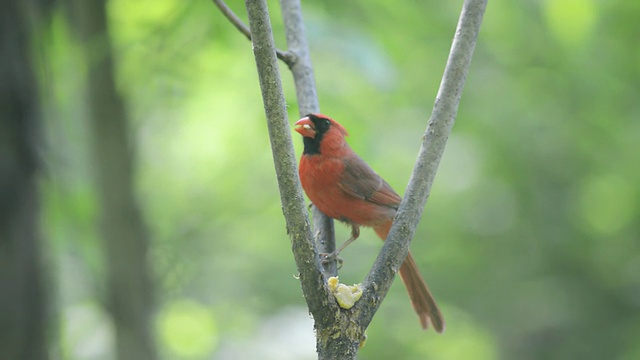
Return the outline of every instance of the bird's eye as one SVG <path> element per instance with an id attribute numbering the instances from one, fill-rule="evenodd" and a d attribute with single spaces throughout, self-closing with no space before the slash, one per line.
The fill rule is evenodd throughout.
<path id="1" fill-rule="evenodd" d="M 326 119 L 324 119 L 324 122 L 327 127 L 329 127 L 330 123 L 330 121 Z"/>

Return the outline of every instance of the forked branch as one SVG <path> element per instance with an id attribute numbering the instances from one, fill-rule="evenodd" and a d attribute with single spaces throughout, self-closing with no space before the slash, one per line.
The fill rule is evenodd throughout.
<path id="1" fill-rule="evenodd" d="M 246 27 L 226 6 L 222 0 L 213 0 L 236 27 L 252 40 L 269 130 L 277 177 L 288 231 L 291 239 L 305 297 L 316 324 L 319 358 L 324 359 L 355 359 L 361 335 L 367 327 L 388 291 L 400 266 L 407 254 L 410 241 L 421 217 L 442 155 L 453 125 L 487 2 L 487 0 L 465 0 L 441 84 L 413 172 L 393 226 L 383 248 L 363 284 L 364 294 L 351 310 L 339 309 L 329 293 L 313 241 L 296 169 L 296 163 L 278 69 L 266 0 L 245 0 L 254 37 Z M 306 76 L 306 80 L 296 83 L 300 110 L 315 112 L 319 111 L 312 70 L 305 60 L 308 55 L 307 45 L 299 47 L 299 39 L 292 35 L 302 32 L 302 19 L 299 0 L 281 0 L 284 19 L 296 17 L 296 21 L 290 25 L 284 24 L 288 29 L 287 39 L 291 54 L 296 54 L 296 60 L 288 62 L 278 55 L 293 70 L 295 78 Z"/>
<path id="2" fill-rule="evenodd" d="M 214 4 L 218 7 L 224 16 L 251 42 L 251 32 L 249 28 L 226 4 L 223 0 L 213 0 Z M 296 58 L 294 54 L 277 49 L 275 49 L 277 57 L 285 63 L 290 69 L 295 63 Z"/>

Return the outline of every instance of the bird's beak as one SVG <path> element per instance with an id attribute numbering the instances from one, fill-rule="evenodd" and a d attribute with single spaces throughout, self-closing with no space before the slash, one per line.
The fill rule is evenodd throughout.
<path id="1" fill-rule="evenodd" d="M 295 125 L 295 131 L 299 132 L 303 137 L 314 138 L 315 138 L 316 132 L 315 128 L 313 123 L 309 117 L 304 117 L 296 122 Z"/>

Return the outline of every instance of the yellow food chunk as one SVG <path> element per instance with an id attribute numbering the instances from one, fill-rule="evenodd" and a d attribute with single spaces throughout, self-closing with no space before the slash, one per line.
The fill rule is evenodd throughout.
<path id="1" fill-rule="evenodd" d="M 340 306 L 345 309 L 349 309 L 359 300 L 362 295 L 363 291 L 360 284 L 355 284 L 351 286 L 348 286 L 344 284 L 340 284 L 337 277 L 330 277 L 328 280 L 328 284 L 329 288 Z"/>

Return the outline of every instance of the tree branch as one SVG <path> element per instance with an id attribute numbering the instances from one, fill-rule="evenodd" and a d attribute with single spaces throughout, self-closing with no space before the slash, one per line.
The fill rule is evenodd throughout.
<path id="1" fill-rule="evenodd" d="M 293 147 L 280 75 L 275 53 L 275 48 L 266 0 L 245 0 L 252 35 L 253 48 L 267 120 L 277 179 L 288 233 L 292 242 L 293 253 L 300 275 L 303 292 L 310 311 L 316 321 L 334 318 L 338 308 L 326 285 L 314 244 L 302 191 L 297 174 L 297 163 Z"/>
<path id="2" fill-rule="evenodd" d="M 358 314 L 358 322 L 366 328 L 388 291 L 397 272 L 407 255 L 410 244 L 428 198 L 435 175 L 456 116 L 458 107 L 486 6 L 487 0 L 465 0 L 441 83 L 421 146 L 417 161 L 395 220 L 385 244 L 363 284 L 365 293 L 354 308 Z"/>
<path id="3" fill-rule="evenodd" d="M 317 342 L 317 349 L 320 359 L 355 359 L 362 330 L 355 327 L 353 322 L 349 321 L 349 313 L 341 310 L 327 286 L 312 239 L 298 177 L 295 157 L 291 141 L 285 105 L 277 65 L 272 47 L 274 47 L 268 12 L 265 0 L 245 0 L 249 15 L 251 30 L 254 35 L 253 45 L 268 122 L 278 181 L 288 230 L 292 240 L 294 257 L 300 272 L 302 288 L 310 311 L 314 318 Z M 314 77 L 304 32 L 300 3 L 295 0 L 282 0 L 281 4 L 287 35 L 287 41 L 298 60 L 291 68 L 294 76 L 299 107 L 301 114 L 319 111 Z M 318 230 L 316 236 L 319 246 L 332 252 L 335 247 L 333 221 L 314 208 L 314 222 Z M 335 262 L 325 268 L 325 272 L 337 272 Z"/>
<path id="4" fill-rule="evenodd" d="M 223 0 L 213 0 L 213 1 L 223 14 L 247 39 L 251 41 L 251 31 L 242 21 L 226 4 Z M 294 65 L 296 61 L 296 57 L 289 52 L 285 52 L 280 50 L 276 48 L 275 50 L 277 57 L 285 63 L 290 68 Z"/>
<path id="5" fill-rule="evenodd" d="M 294 54 L 297 60 L 290 68 L 293 75 L 300 118 L 310 113 L 319 113 L 320 111 L 314 75 L 306 34 L 300 0 L 280 0 L 281 11 L 284 23 L 288 49 L 289 53 Z M 322 213 L 314 205 L 313 210 L 313 220 L 315 232 L 316 245 L 320 253 L 330 253 L 335 250 L 336 244 L 333 220 Z M 324 271 L 327 276 L 337 276 L 337 264 L 335 260 L 328 263 L 323 263 Z"/>
<path id="6" fill-rule="evenodd" d="M 487 0 L 465 0 L 455 37 L 441 84 L 415 167 L 393 227 L 381 252 L 364 282 L 364 295 L 351 310 L 345 310 L 338 307 L 327 287 L 313 241 L 300 186 L 280 78 L 266 0 L 245 0 L 251 29 L 251 36 L 261 87 L 281 199 L 296 263 L 300 272 L 302 287 L 307 303 L 315 321 L 319 359 L 332 358 L 355 359 L 360 338 L 389 289 L 397 271 L 407 254 L 409 245 L 427 200 L 434 177 L 457 112 L 458 105 Z M 315 85 L 299 0 L 280 0 L 290 53 L 296 60 L 288 65 L 293 72 L 301 116 L 319 111 Z M 318 246 L 334 246 L 332 222 L 315 209 L 314 216 L 320 237 L 329 236 L 329 243 L 321 239 Z M 220 7 L 222 1 L 213 0 Z M 239 21 L 230 20 L 238 27 Z"/>

